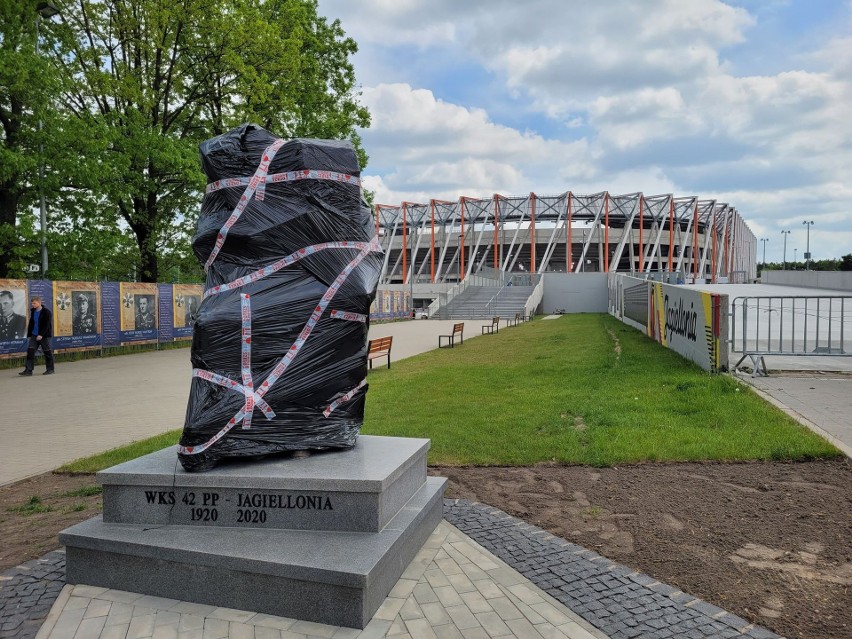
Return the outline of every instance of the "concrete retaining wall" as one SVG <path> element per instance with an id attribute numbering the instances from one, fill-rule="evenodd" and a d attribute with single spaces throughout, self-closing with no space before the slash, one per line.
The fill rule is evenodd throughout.
<path id="1" fill-rule="evenodd" d="M 832 271 L 768 271 L 761 272 L 761 283 L 766 284 L 784 285 L 825 289 L 841 291 L 852 291 L 852 272 Z"/>
<path id="2" fill-rule="evenodd" d="M 544 290 L 541 309 L 546 314 L 554 313 L 557 309 L 565 309 L 565 313 L 607 313 L 607 273 L 543 273 Z"/>

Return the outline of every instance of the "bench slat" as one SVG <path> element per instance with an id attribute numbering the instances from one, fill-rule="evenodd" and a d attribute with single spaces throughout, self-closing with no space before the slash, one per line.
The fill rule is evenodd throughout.
<path id="1" fill-rule="evenodd" d="M 369 367 L 372 368 L 372 360 L 379 357 L 387 357 L 387 366 L 390 370 L 391 365 L 390 356 L 393 336 L 389 336 L 370 340 L 368 343 L 368 353 L 367 358 L 369 362 Z"/>

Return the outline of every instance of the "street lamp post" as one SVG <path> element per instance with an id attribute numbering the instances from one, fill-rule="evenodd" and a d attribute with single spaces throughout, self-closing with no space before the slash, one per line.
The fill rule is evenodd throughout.
<path id="1" fill-rule="evenodd" d="M 803 221 L 802 224 L 806 226 L 807 231 L 806 250 L 805 254 L 806 270 L 809 270 L 809 268 L 811 257 L 809 246 L 809 233 L 810 227 L 815 223 L 812 221 Z"/>
<path id="2" fill-rule="evenodd" d="M 767 238 L 761 238 L 760 240 L 763 244 L 763 270 L 767 269 L 766 268 L 766 245 L 769 241 L 769 239 Z"/>
<path id="3" fill-rule="evenodd" d="M 415 240 L 416 228 L 413 223 L 411 227 L 412 232 L 411 237 L 411 271 L 409 279 L 410 285 L 410 307 L 409 311 L 410 317 L 415 318 L 414 309 L 414 277 L 415 271 L 416 245 Z M 412 220 L 413 222 L 413 215 Z"/>
<path id="4" fill-rule="evenodd" d="M 48 266 L 48 256 L 46 240 L 46 228 L 47 224 L 46 207 L 44 188 L 44 172 L 42 130 L 42 121 L 40 116 L 38 122 L 39 144 L 39 175 L 40 209 L 41 251 L 41 278 L 46 277 Z M 40 24 L 43 19 L 50 19 L 59 13 L 59 9 L 49 2 L 39 2 L 36 6 L 37 15 L 36 22 L 36 29 L 35 52 L 37 58 L 39 55 L 39 50 Z"/>
<path id="5" fill-rule="evenodd" d="M 781 230 L 784 237 L 783 260 L 783 265 L 782 270 L 786 270 L 786 251 L 787 237 L 791 231 L 789 230 Z"/>
<path id="6" fill-rule="evenodd" d="M 794 248 L 794 266 L 797 262 L 797 248 Z"/>

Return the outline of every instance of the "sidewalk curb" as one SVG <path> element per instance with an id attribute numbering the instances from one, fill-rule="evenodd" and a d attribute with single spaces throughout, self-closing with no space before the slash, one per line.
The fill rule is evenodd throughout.
<path id="1" fill-rule="evenodd" d="M 70 596 L 74 586 L 66 584 L 61 590 L 48 615 L 39 630 L 35 639 L 45 639 L 49 637 L 59 618 Z"/>
<path id="2" fill-rule="evenodd" d="M 841 451 L 847 458 L 852 459 L 852 449 L 833 435 L 788 406 L 763 389 L 758 388 L 751 383 L 749 379 L 741 377 L 735 375 L 734 377 L 740 381 L 747 384 L 754 393 L 768 402 L 781 410 L 789 416 L 816 434 L 824 438 Z"/>

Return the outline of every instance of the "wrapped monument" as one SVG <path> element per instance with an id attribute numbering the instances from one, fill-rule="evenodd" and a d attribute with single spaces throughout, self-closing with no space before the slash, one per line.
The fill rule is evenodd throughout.
<path id="1" fill-rule="evenodd" d="M 370 306 L 375 294 L 383 257 L 369 209 L 362 199 L 357 158 L 350 142 L 306 139 L 281 140 L 256 125 L 245 125 L 201 144 L 202 166 L 209 179 L 193 246 L 207 273 L 204 295 L 194 327 L 192 353 L 193 377 L 185 423 L 177 454 L 186 471 L 208 470 L 222 458 L 253 456 L 286 451 L 353 447 L 363 420 L 367 370 L 366 357 Z"/>

